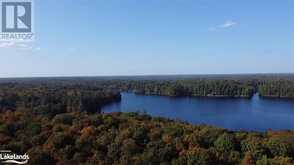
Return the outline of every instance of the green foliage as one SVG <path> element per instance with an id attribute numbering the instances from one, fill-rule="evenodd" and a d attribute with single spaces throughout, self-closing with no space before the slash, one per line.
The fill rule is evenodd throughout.
<path id="1" fill-rule="evenodd" d="M 35 123 L 31 122 L 27 125 L 27 129 L 29 133 L 28 134 L 32 136 L 38 135 L 41 131 L 42 128 L 40 124 L 39 123 Z"/>
<path id="2" fill-rule="evenodd" d="M 53 120 L 54 125 L 55 124 L 59 124 L 72 125 L 72 124 L 74 117 L 72 115 L 68 114 L 59 114 L 55 116 Z"/>
<path id="3" fill-rule="evenodd" d="M 31 164 L 123 164 L 170 164 L 177 165 L 198 164 L 202 165 L 219 164 L 226 164 L 231 165 L 240 164 L 267 164 L 271 165 L 288 164 L 293 164 L 294 133 L 290 131 L 259 133 L 231 132 L 225 130 L 208 126 L 195 126 L 180 122 L 164 119 L 154 119 L 143 114 L 126 114 L 122 113 L 106 114 L 88 114 L 84 112 L 76 112 L 61 114 L 51 119 L 46 118 L 42 115 L 32 115 L 25 112 L 10 112 L 8 115 L 16 121 L 25 118 L 27 122 L 18 122 L 7 124 L 12 119 L 5 118 L 5 120 L 0 118 L 0 138 L 2 149 L 7 149 L 22 153 L 29 153 L 31 157 Z M 14 133 L 8 133 L 11 126 Z M 0 112 L 3 116 L 5 112 Z"/>
<path id="4" fill-rule="evenodd" d="M 52 85 L 46 84 L 40 84 L 28 85 L 22 84 L 4 85 L 0 84 L 0 110 L 10 110 L 23 109 L 31 113 L 42 115 L 46 116 L 51 118 L 58 114 L 69 112 L 81 111 L 92 112 L 100 112 L 100 107 L 110 102 L 117 101 L 121 99 L 120 93 L 115 90 L 106 90 L 92 86 L 86 86 L 76 85 L 65 86 L 61 84 L 56 84 Z"/>
<path id="5" fill-rule="evenodd" d="M 286 157 L 294 154 L 293 150 L 294 148 L 290 146 L 292 145 L 290 144 L 288 144 L 284 142 L 279 141 L 279 139 L 273 139 L 275 138 L 271 139 L 267 142 L 266 146 L 267 146 L 272 155 L 277 156 L 281 156 Z"/>
<path id="6" fill-rule="evenodd" d="M 108 88 L 113 83 L 115 89 L 128 90 L 137 90 L 142 93 L 175 96 L 203 96 L 216 97 L 220 96 L 231 97 L 246 97 L 252 95 L 254 84 L 232 80 L 181 80 L 177 81 L 117 81 L 109 83 L 103 81 L 88 85 L 66 83 L 61 85 L 46 83 L 42 85 L 38 84 L 20 84 L 0 85 L 0 140 L 1 148 L 21 153 L 28 153 L 30 157 L 29 164 L 99 164 L 103 165 L 114 164 L 138 164 L 149 165 L 158 164 L 189 165 L 234 164 L 283 165 L 294 164 L 294 131 L 287 131 L 258 133 L 248 132 L 233 132 L 218 128 L 204 125 L 198 126 L 158 117 L 154 118 L 145 114 L 133 113 L 112 113 L 108 114 L 92 113 L 97 110 L 103 105 L 120 99 L 120 93 Z M 273 96 L 278 91 L 274 88 Z"/>
<path id="7" fill-rule="evenodd" d="M 121 147 L 119 144 L 113 143 L 108 146 L 107 157 L 111 159 L 112 161 L 119 160 L 120 157 Z"/>
<path id="8" fill-rule="evenodd" d="M 175 96 L 184 96 L 207 97 L 243 97 L 250 98 L 254 94 L 255 90 L 253 85 L 246 82 L 237 81 L 229 80 L 192 80 L 162 81 L 149 81 L 132 81 L 128 83 L 128 88 L 138 94 L 154 95 Z"/>
<path id="9" fill-rule="evenodd" d="M 140 147 L 136 144 L 135 140 L 131 139 L 126 139 L 125 141 L 124 139 L 122 146 L 121 145 L 121 149 L 123 153 L 123 155 L 129 156 L 127 157 L 131 156 L 135 155 L 135 154 L 140 152 L 141 151 Z"/>
<path id="10" fill-rule="evenodd" d="M 174 146 L 172 145 L 168 145 L 161 141 L 155 141 L 147 144 L 146 149 L 144 149 L 144 153 L 142 155 L 143 162 L 146 164 L 150 163 L 153 164 L 159 164 L 163 162 L 169 162 L 174 158 L 177 156 L 176 150 Z"/>
<path id="11" fill-rule="evenodd" d="M 1 123 L 0 126 L 0 133 L 8 135 L 9 133 L 8 125 Z"/>
<path id="12" fill-rule="evenodd" d="M 214 144 L 214 143 L 220 134 L 223 134 L 223 130 L 218 128 L 208 126 L 204 126 L 203 129 L 202 129 L 199 131 L 200 145 L 206 147 L 213 146 Z"/>
<path id="13" fill-rule="evenodd" d="M 45 165 L 49 165 L 56 164 L 56 160 L 54 160 L 54 158 L 48 153 L 44 151 L 43 152 L 40 148 L 36 148 L 34 149 L 30 151 L 29 151 L 28 155 L 35 155 L 30 157 L 29 162 L 32 165 L 41 165 L 39 164 Z"/>
<path id="14" fill-rule="evenodd" d="M 243 152 L 247 152 L 250 151 L 248 152 L 259 151 L 264 151 L 266 150 L 263 143 L 263 138 L 259 136 L 253 136 L 255 135 L 251 136 L 249 135 L 246 139 L 241 142 L 241 149 Z"/>
<path id="15" fill-rule="evenodd" d="M 74 139 L 69 135 L 65 133 L 57 133 L 55 134 L 51 137 L 49 139 L 49 143 L 51 143 L 52 144 L 54 148 L 59 149 L 63 148 L 67 145 L 72 145 L 74 143 Z"/>
<path id="16" fill-rule="evenodd" d="M 270 81 L 265 81 L 260 83 L 258 91 L 259 91 L 260 96 L 264 97 L 273 98 L 294 98 L 294 83 L 293 81 L 281 80 L 274 80 Z"/>
<path id="17" fill-rule="evenodd" d="M 147 129 L 144 127 L 138 127 L 140 128 L 135 128 L 133 134 L 132 138 L 134 139 L 137 144 L 144 144 L 148 143 L 149 139 L 148 135 L 147 137 L 148 133 L 148 129 Z"/>
<path id="18" fill-rule="evenodd" d="M 193 165 L 197 164 L 202 165 L 209 165 L 213 164 L 213 160 L 211 156 L 207 150 L 200 148 L 196 148 L 192 150 L 187 153 L 187 165 Z"/>
<path id="19" fill-rule="evenodd" d="M 226 152 L 233 151 L 236 149 L 236 144 L 234 143 L 236 143 L 233 135 L 226 133 L 225 133 L 218 137 L 218 138 L 214 143 L 215 148 L 220 151 Z"/>

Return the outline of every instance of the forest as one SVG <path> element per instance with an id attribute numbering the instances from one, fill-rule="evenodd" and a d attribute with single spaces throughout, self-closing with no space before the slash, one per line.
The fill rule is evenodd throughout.
<path id="1" fill-rule="evenodd" d="M 294 98 L 294 82 L 292 81 L 283 81 L 280 80 L 276 81 L 267 81 L 261 82 L 258 89 L 260 96 L 267 98 Z"/>
<path id="2" fill-rule="evenodd" d="M 66 80 L 60 79 L 40 79 L 36 80 L 21 80 L 6 82 L 0 81 L 0 142 L 1 150 L 10 150 L 20 154 L 27 153 L 30 157 L 29 164 L 36 165 L 41 164 L 45 165 L 58 164 L 93 164 L 106 165 L 111 164 L 124 165 L 155 165 L 159 164 L 186 165 L 233 165 L 237 164 L 248 165 L 294 165 L 294 131 L 275 131 L 259 132 L 231 131 L 207 125 L 193 125 L 185 122 L 150 116 L 143 113 L 101 113 L 99 108 L 110 103 L 120 101 L 121 97 L 120 91 L 133 91 L 140 94 L 175 96 L 220 97 L 250 97 L 258 91 L 261 96 L 270 97 L 289 98 L 293 97 L 293 80 L 276 80 L 248 79 L 244 80 L 238 79 L 205 79 L 161 80 L 125 80 L 121 79 L 109 80 L 85 79 L 87 80 L 75 79 Z"/>
<path id="3" fill-rule="evenodd" d="M 117 113 L 107 114 L 80 112 L 71 112 L 58 114 L 53 117 L 50 114 L 44 115 L 33 114 L 21 111 L 7 111 L 1 112 L 0 125 L 0 144 L 2 150 L 11 150 L 18 153 L 27 153 L 30 157 L 29 164 L 35 165 L 68 164 L 91 164 L 107 165 L 111 164 L 124 165 L 155 165 L 159 164 L 186 165 L 233 165 L 237 164 L 248 165 L 292 165 L 294 156 L 294 132 L 290 131 L 282 131 L 276 132 L 270 131 L 262 133 L 238 131 L 240 132 L 234 132 L 214 127 L 202 125 L 196 126 L 181 122 L 160 118 L 153 118 L 145 114 L 131 113 Z"/>
<path id="4" fill-rule="evenodd" d="M 249 98 L 253 96 L 255 89 L 250 83 L 245 82 L 241 82 L 230 80 L 179 80 L 175 81 L 134 81 L 129 83 L 128 91 L 130 90 L 137 94 L 151 95 L 174 96 L 182 96 L 203 97 L 218 97 Z"/>
<path id="5" fill-rule="evenodd" d="M 0 111 L 5 111 L 9 110 L 13 111 L 18 110 L 24 110 L 35 114 L 39 114 L 41 113 L 45 115 L 49 114 L 53 116 L 60 113 L 79 111 L 94 112 L 99 112 L 100 107 L 108 103 L 116 101 L 120 101 L 121 97 L 120 92 L 118 91 L 103 89 L 95 87 L 74 85 L 70 86 L 54 85 L 56 86 L 42 85 L 30 85 L 7 83 L 9 84 L 0 84 Z"/>
<path id="6" fill-rule="evenodd" d="M 279 75 L 262 74 L 260 75 L 235 75 L 187 76 L 153 76 L 107 77 L 94 77 L 50 78 L 39 78 L 17 79 L 0 79 L 0 87 L 6 84 L 13 84 L 17 86 L 21 85 L 32 86 L 39 86 L 41 84 L 51 88 L 58 86 L 64 88 L 72 87 L 73 88 L 91 88 L 103 90 L 133 92 L 137 94 L 151 95 L 174 96 L 208 97 L 219 97 L 242 98 L 250 98 L 257 93 L 264 98 L 281 98 L 294 99 L 294 75 L 281 74 Z"/>

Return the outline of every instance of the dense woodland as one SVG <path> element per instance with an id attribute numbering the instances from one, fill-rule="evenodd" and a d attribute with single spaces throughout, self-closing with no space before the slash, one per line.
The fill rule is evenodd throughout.
<path id="1" fill-rule="evenodd" d="M 129 83 L 128 89 L 135 92 L 137 94 L 153 95 L 174 96 L 183 96 L 204 97 L 234 97 L 238 98 L 243 97 L 249 98 L 253 96 L 255 90 L 254 86 L 247 82 L 241 82 L 230 80 L 179 80 L 175 81 L 134 81 Z"/>
<path id="2" fill-rule="evenodd" d="M 133 91 L 137 93 L 144 94 L 175 96 L 236 97 L 250 97 L 257 92 L 266 97 L 293 98 L 293 80 L 272 80 L 268 81 L 255 79 L 230 79 L 226 80 L 218 79 L 154 80 L 127 80 L 119 79 L 115 80 L 77 79 L 64 80 L 56 79 L 39 80 L 0 81 L 0 150 L 11 150 L 19 154 L 27 153 L 30 157 L 29 164 L 49 164 L 97 164 L 101 165 L 116 164 L 128 165 L 132 164 L 143 165 L 171 164 L 176 165 L 232 165 L 236 164 L 251 165 L 294 165 L 294 131 L 270 131 L 262 133 L 239 131 L 235 132 L 213 127 L 202 125 L 197 126 L 186 123 L 160 118 L 153 118 L 145 114 L 129 113 L 123 113 L 101 114 L 99 110 L 102 106 L 112 102 L 121 101 L 120 91 Z"/>
<path id="3" fill-rule="evenodd" d="M 256 93 L 265 98 L 294 98 L 294 75 L 290 74 L 279 74 L 277 75 L 265 74 L 255 75 L 224 75 L 180 76 L 148 76 L 126 77 L 97 77 L 47 78 L 8 79 L 0 79 L 0 87 L 6 84 L 13 84 L 18 86 L 22 84 L 38 86 L 41 84 L 46 86 L 49 88 L 55 88 L 57 84 L 61 88 L 75 87 L 89 88 L 118 91 L 131 91 L 139 94 L 152 95 L 175 96 L 211 97 L 220 97 L 243 98 L 251 98 Z"/>
<path id="4" fill-rule="evenodd" d="M 284 81 L 278 80 L 280 81 L 269 81 L 261 82 L 258 90 L 260 95 L 264 97 L 271 98 L 294 98 L 294 82 L 292 81 Z"/>
<path id="5" fill-rule="evenodd" d="M 206 126 L 195 126 L 180 122 L 159 118 L 152 118 L 146 114 L 126 113 L 100 114 L 91 114 L 84 112 L 61 113 L 53 117 L 42 115 L 31 114 L 24 111 L 6 111 L 0 113 L 0 141 L 1 149 L 11 150 L 18 153 L 27 153 L 30 157 L 29 164 L 35 165 L 68 164 L 88 164 L 107 165 L 111 164 L 130 165 L 134 164 L 139 165 L 156 165 L 160 164 L 185 165 L 232 165 L 236 164 L 249 165 L 292 165 L 294 157 L 294 132 L 288 131 L 275 132 L 269 131 L 264 133 L 232 132 L 222 129 Z"/>
<path id="6" fill-rule="evenodd" d="M 0 87 L 0 110 L 3 111 L 12 110 L 10 111 L 18 110 L 22 110 L 31 112 L 35 114 L 43 113 L 44 115 L 48 114 L 53 115 L 61 113 L 79 111 L 95 112 L 99 112 L 101 106 L 114 101 L 120 101 L 121 97 L 120 93 L 116 91 L 91 87 L 75 85 L 76 86 L 58 86 L 58 85 L 50 87 L 46 85 L 34 85 L 12 84 L 2 84 Z"/>

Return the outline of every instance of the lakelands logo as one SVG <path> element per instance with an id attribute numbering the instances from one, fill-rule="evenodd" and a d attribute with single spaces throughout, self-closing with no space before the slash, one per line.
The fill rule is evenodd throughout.
<path id="1" fill-rule="evenodd" d="M 16 154 L 10 151 L 11 150 L 3 151 L 4 150 L 0 151 L 0 163 L 7 164 L 27 164 L 29 159 L 29 156 L 27 154 L 21 155 Z"/>
<path id="2" fill-rule="evenodd" d="M 28 41 L 32 40 L 34 36 L 33 29 L 33 1 L 31 0 L 0 0 L 1 4 L 1 23 L 0 40 L 9 41 Z"/>

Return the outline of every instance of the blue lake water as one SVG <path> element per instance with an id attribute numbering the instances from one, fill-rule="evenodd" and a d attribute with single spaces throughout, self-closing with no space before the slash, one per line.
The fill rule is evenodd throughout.
<path id="1" fill-rule="evenodd" d="M 270 129 L 275 130 L 282 130 L 289 129 L 294 130 L 294 100 L 262 99 L 256 95 L 251 99 L 228 99 L 210 98 L 176 97 L 154 96 L 136 95 L 132 93 L 122 93 L 122 98 L 121 102 L 111 104 L 102 108 L 102 112 L 132 112 L 143 111 L 150 115 L 182 120 L 194 124 L 205 124 L 212 125 L 232 130 L 265 131 Z"/>

